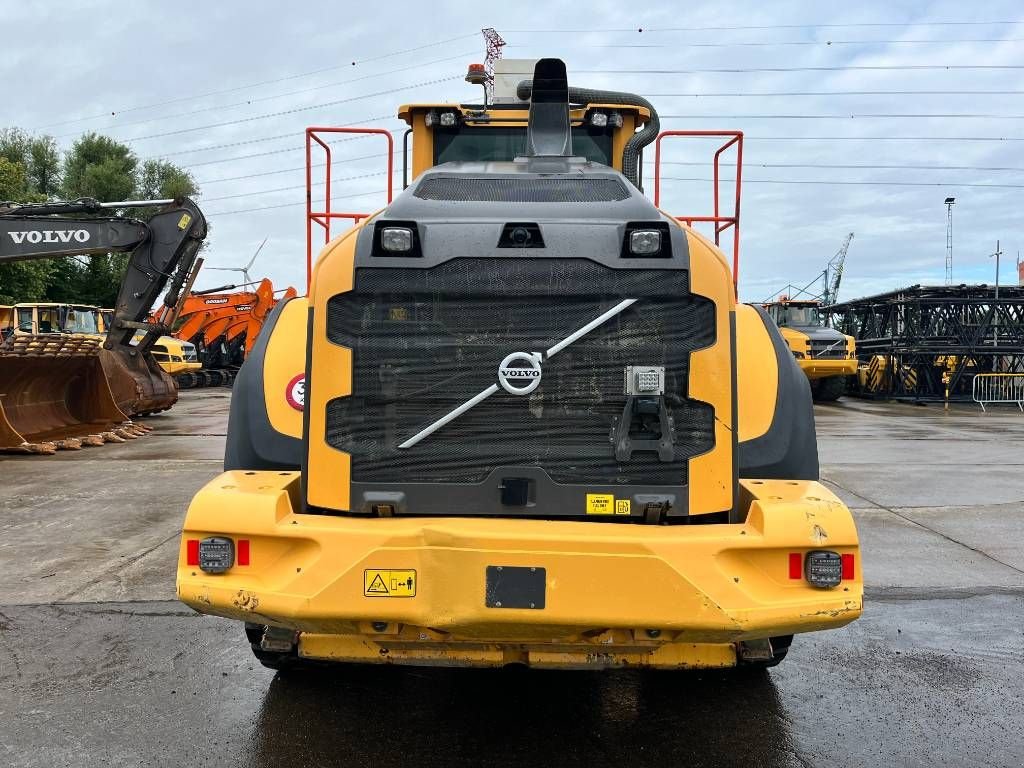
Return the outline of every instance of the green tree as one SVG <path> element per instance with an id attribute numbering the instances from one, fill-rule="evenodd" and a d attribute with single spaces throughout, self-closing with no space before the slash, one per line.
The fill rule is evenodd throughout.
<path id="1" fill-rule="evenodd" d="M 104 201 L 111 201 L 132 199 L 137 186 L 136 174 L 138 159 L 128 146 L 108 137 L 89 132 L 75 142 L 65 156 L 61 193 L 65 199 L 76 199 L 82 197 L 89 197 Z"/>
<path id="2" fill-rule="evenodd" d="M 48 260 L 0 264 L 0 304 L 11 304 L 24 301 L 34 301 L 44 298 L 53 273 L 53 265 Z M 0 201 L 26 202 L 32 200 L 24 165 L 20 162 L 14 162 L 3 154 L 5 148 L 0 144 Z"/>
<path id="3" fill-rule="evenodd" d="M 25 171 L 25 186 L 28 194 L 44 199 L 58 192 L 60 184 L 60 154 L 54 138 L 49 136 L 32 136 L 17 128 L 0 129 L 0 155 L 13 162 L 21 164 Z"/>
<path id="4" fill-rule="evenodd" d="M 0 129 L 0 200 L 23 202 L 89 197 L 104 201 L 135 199 L 166 199 L 197 195 L 198 187 L 189 173 L 166 160 L 148 160 L 141 163 L 130 147 L 109 137 L 90 132 L 83 135 L 61 156 L 54 139 L 48 136 L 33 136 L 17 128 Z M 84 303 L 106 306 L 113 306 L 128 260 L 128 254 L 121 253 L 98 256 L 62 258 L 0 265 L 0 303 L 41 300 Z M 145 220 L 155 212 L 156 208 L 130 210 L 127 215 Z"/>
<path id="5" fill-rule="evenodd" d="M 90 132 L 77 139 L 64 157 L 61 195 L 68 200 L 87 197 L 105 201 L 127 200 L 135 197 L 138 184 L 138 159 L 128 146 L 106 136 Z M 76 301 L 107 307 L 113 306 L 129 255 L 122 253 L 89 256 L 86 266 L 65 260 L 58 271 L 61 273 L 50 289 L 50 296 L 57 301 Z"/>

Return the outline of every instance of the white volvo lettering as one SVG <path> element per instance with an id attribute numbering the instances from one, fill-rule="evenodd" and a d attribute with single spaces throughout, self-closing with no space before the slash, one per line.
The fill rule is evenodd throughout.
<path id="1" fill-rule="evenodd" d="M 87 229 L 79 229 L 77 230 L 31 230 L 8 233 L 15 244 L 22 244 L 27 242 L 31 244 L 48 243 L 69 243 L 73 240 L 79 243 L 85 243 L 89 241 L 91 236 Z"/>

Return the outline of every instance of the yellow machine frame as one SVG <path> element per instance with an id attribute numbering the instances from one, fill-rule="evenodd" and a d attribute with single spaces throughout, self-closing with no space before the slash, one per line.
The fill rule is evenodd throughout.
<path id="1" fill-rule="evenodd" d="M 736 440 L 754 440 L 770 431 L 780 395 L 767 383 L 778 370 L 769 335 L 754 308 L 736 304 L 727 259 L 712 243 L 681 223 L 689 247 L 691 290 L 717 304 L 715 343 L 690 355 L 689 395 L 715 408 L 715 448 L 689 460 L 688 510 L 692 518 L 716 513 L 723 522 L 683 525 L 616 525 L 582 521 L 467 517 L 361 517 L 349 514 L 305 514 L 305 506 L 349 510 L 350 456 L 325 443 L 327 403 L 352 393 L 352 350 L 327 341 L 327 300 L 353 288 L 355 245 L 360 232 L 372 223 L 376 213 L 326 244 L 315 264 L 309 297 L 286 304 L 267 343 L 262 372 L 268 418 L 277 433 L 309 441 L 304 471 L 230 470 L 211 481 L 194 497 L 186 516 L 177 566 L 177 597 L 195 610 L 272 628 L 287 635 L 299 658 L 352 662 L 481 666 L 521 663 L 544 667 L 731 667 L 743 662 L 747 648 L 766 645 L 769 638 L 843 626 L 862 614 L 863 584 L 857 533 L 850 512 L 836 496 L 815 480 L 736 479 Z M 498 610 L 487 606 L 485 571 L 489 566 L 545 570 L 546 605 Z M 400 107 L 399 114 L 412 128 L 412 178 L 433 166 L 433 133 L 424 118 L 433 109 L 471 111 L 456 105 L 419 104 Z M 842 584 L 828 591 L 811 585 L 798 567 L 808 553 L 822 548 L 843 556 Z M 198 568 L 198 544 L 209 537 L 228 537 L 236 553 L 233 565 L 221 574 L 207 573 Z M 593 104 L 569 112 L 573 126 L 581 123 L 590 109 L 603 106 L 623 114 L 623 127 L 614 136 L 614 158 L 650 113 L 643 108 Z M 284 403 L 283 390 L 305 372 L 316 385 L 305 393 L 305 419 Z M 501 109 L 487 125 L 527 124 L 528 110 Z M 309 321 L 310 358 L 294 339 L 304 338 Z"/>

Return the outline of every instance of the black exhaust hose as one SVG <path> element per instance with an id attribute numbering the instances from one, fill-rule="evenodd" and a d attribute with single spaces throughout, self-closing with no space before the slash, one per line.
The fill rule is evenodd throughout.
<path id="1" fill-rule="evenodd" d="M 627 143 L 623 151 L 622 162 L 623 175 L 640 190 L 639 164 L 642 149 L 654 141 L 660 131 L 660 122 L 657 112 L 652 104 L 643 97 L 631 93 L 582 88 L 570 86 L 568 90 L 568 96 L 570 104 L 606 104 L 644 107 L 650 111 L 650 117 L 643 129 L 636 133 Z M 517 87 L 517 97 L 524 101 L 529 101 L 532 90 L 532 80 L 522 80 Z"/>

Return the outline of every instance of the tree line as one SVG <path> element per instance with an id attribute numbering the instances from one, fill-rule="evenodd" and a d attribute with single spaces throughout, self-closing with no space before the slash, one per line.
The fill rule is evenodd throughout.
<path id="1" fill-rule="evenodd" d="M 155 159 L 141 161 L 128 146 L 109 137 L 92 132 L 84 134 L 65 151 L 61 151 L 53 137 L 32 135 L 18 128 L 0 129 L 0 208 L 3 202 L 42 202 L 50 200 L 72 200 L 87 197 L 103 201 L 138 199 L 163 199 L 197 195 L 198 188 L 193 178 L 187 171 L 167 161 Z M 113 307 L 129 256 L 121 253 L 0 264 L 0 304 L 40 301 L 66 302 Z M 152 210 L 132 210 L 133 217 L 146 219 Z"/>

